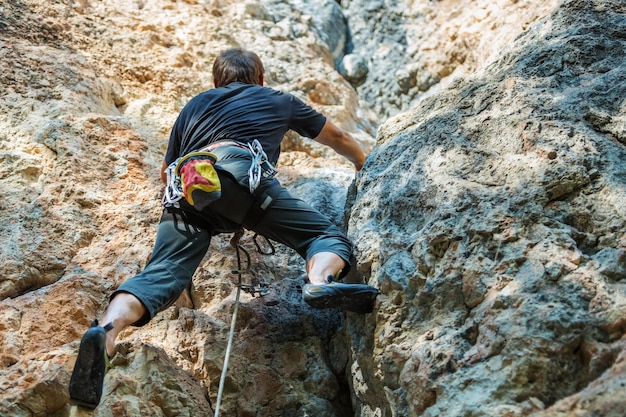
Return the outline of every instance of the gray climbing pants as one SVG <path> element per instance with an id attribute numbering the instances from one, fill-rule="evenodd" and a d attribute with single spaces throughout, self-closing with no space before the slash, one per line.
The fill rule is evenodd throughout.
<path id="1" fill-rule="evenodd" d="M 132 294 L 140 300 L 147 309 L 147 314 L 133 325 L 138 326 L 145 325 L 159 312 L 173 304 L 190 283 L 193 275 L 208 250 L 212 236 L 222 233 L 230 233 L 239 230 L 247 217 L 248 210 L 257 202 L 247 189 L 247 171 L 251 161 L 245 155 L 234 149 L 230 154 L 222 155 L 216 167 L 222 184 L 222 196 L 202 211 L 198 211 L 184 200 L 180 200 L 180 208 L 164 208 L 158 228 L 154 247 L 150 260 L 142 272 L 121 284 L 111 297 L 123 292 Z M 306 261 L 318 252 L 333 252 L 346 262 L 345 274 L 349 270 L 352 245 L 343 232 L 325 216 L 305 202 L 293 196 L 275 180 L 262 180 L 260 187 L 280 187 L 272 204 L 250 230 L 293 249 Z"/>

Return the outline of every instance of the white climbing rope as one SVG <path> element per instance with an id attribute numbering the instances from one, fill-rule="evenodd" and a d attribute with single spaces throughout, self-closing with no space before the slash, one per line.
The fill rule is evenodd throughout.
<path id="1" fill-rule="evenodd" d="M 236 320 L 237 315 L 239 306 L 239 301 L 241 289 L 240 285 L 238 285 L 236 294 L 235 305 L 231 322 L 230 331 L 226 350 L 223 368 L 220 379 L 219 387 L 218 391 L 216 407 L 214 417 L 219 417 L 219 413 L 227 371 L 234 335 Z M 241 273 L 239 276 L 239 284 L 241 284 Z"/>
<path id="2" fill-rule="evenodd" d="M 237 256 L 238 269 L 235 271 L 238 275 L 238 281 L 233 314 L 231 321 L 229 334 L 222 372 L 221 374 L 214 417 L 219 417 L 219 414 L 227 372 L 232 345 L 234 336 L 236 320 L 240 302 L 240 296 L 242 284 L 242 273 L 249 272 L 251 259 L 247 251 L 239 245 L 239 240 L 243 234 L 243 230 L 238 230 L 231 240 L 231 244 L 235 249 Z M 241 262 L 240 251 L 243 251 L 247 258 L 247 265 L 246 270 L 241 270 Z"/>

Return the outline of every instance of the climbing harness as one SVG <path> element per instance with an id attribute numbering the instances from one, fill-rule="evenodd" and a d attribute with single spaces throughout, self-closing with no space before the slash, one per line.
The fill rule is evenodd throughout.
<path id="1" fill-rule="evenodd" d="M 236 322 L 240 301 L 240 294 L 242 290 L 252 294 L 259 293 L 260 297 L 269 294 L 269 285 L 264 283 L 259 285 L 254 283 L 247 285 L 242 283 L 242 274 L 250 272 L 251 266 L 251 258 L 248 251 L 238 242 L 243 235 L 243 229 L 239 229 L 234 235 L 230 242 L 231 246 L 235 249 L 237 257 L 237 269 L 231 272 L 238 274 L 238 279 L 234 310 L 231 322 L 223 367 L 220 379 L 215 410 L 214 417 L 219 417 L 219 413 L 227 372 L 234 335 Z M 241 252 L 246 256 L 246 268 L 242 270 Z M 274 254 L 274 249 L 270 242 L 265 238 L 272 249 L 271 253 L 261 252 L 265 254 Z M 260 252 L 260 245 L 256 242 L 257 233 L 253 238 L 255 244 Z"/>
<path id="2" fill-rule="evenodd" d="M 251 162 L 248 171 L 248 190 L 258 200 L 246 217 L 251 217 L 253 224 L 257 224 L 264 212 L 273 202 L 278 192 L 275 187 L 269 187 L 264 191 L 257 191 L 262 179 L 271 180 L 276 176 L 277 171 L 269 161 L 259 141 L 255 139 L 247 144 L 231 140 L 222 140 L 212 143 L 200 151 L 194 151 L 177 159 L 166 168 L 166 185 L 162 200 L 162 206 L 180 208 L 179 202 L 184 196 L 190 204 L 194 205 L 191 195 L 191 190 L 198 189 L 208 192 L 215 192 L 214 196 L 208 200 L 212 201 L 220 197 L 221 187 L 219 178 L 213 167 L 217 160 L 217 156 L 211 151 L 223 146 L 234 146 L 246 150 L 251 155 Z M 208 175 L 202 174 L 209 182 L 210 186 L 202 184 L 194 185 L 188 190 L 184 182 L 184 176 L 181 172 L 186 164 L 195 159 L 201 159 L 208 162 L 210 166 L 204 165 L 205 169 L 210 171 Z"/>
<path id="3" fill-rule="evenodd" d="M 246 144 L 232 140 L 222 140 L 209 144 L 203 151 L 212 152 L 223 146 L 233 146 L 247 151 L 251 157 L 251 162 L 248 171 L 248 190 L 254 198 L 254 200 L 244 217 L 241 223 L 245 228 L 250 229 L 257 225 L 261 220 L 271 205 L 277 198 L 281 190 L 280 184 L 274 178 L 277 172 L 273 165 L 269 162 L 260 142 L 256 139 Z M 262 179 L 265 180 L 263 187 L 259 187 Z"/>
<path id="4" fill-rule="evenodd" d="M 253 194 L 258 187 L 262 178 L 269 179 L 274 178 L 277 173 L 277 171 L 267 158 L 267 156 L 260 143 L 256 138 L 254 140 L 245 144 L 232 140 L 221 140 L 210 144 L 203 150 L 210 152 L 222 146 L 234 146 L 248 151 L 251 156 L 251 164 L 248 173 L 249 182 L 248 185 L 250 193 Z"/>

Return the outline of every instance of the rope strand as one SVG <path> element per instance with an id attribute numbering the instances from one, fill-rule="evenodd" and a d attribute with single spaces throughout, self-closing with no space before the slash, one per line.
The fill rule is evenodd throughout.
<path id="1" fill-rule="evenodd" d="M 242 274 L 250 271 L 251 260 L 250 256 L 246 250 L 238 243 L 243 234 L 243 230 L 238 230 L 230 241 L 231 245 L 235 249 L 237 257 L 237 270 L 235 271 L 238 275 L 238 281 L 235 301 L 235 305 L 231 322 L 224 362 L 223 369 L 221 374 L 214 417 L 219 417 L 219 412 L 221 404 L 230 355 L 232 349 L 236 320 L 240 302 L 239 302 L 242 284 Z M 242 270 L 241 265 L 241 257 L 240 252 L 242 252 L 246 255 L 247 261 L 247 265 L 245 270 Z"/>

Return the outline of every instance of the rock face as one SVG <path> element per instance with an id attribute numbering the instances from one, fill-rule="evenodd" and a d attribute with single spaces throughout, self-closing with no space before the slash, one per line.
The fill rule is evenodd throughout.
<path id="1" fill-rule="evenodd" d="M 349 329 L 374 329 L 370 342 L 351 356 L 353 388 L 360 401 L 356 415 L 451 416 L 602 415 L 621 416 L 626 412 L 624 380 L 624 319 L 626 311 L 626 213 L 619 202 L 626 201 L 624 176 L 626 71 L 625 4 L 614 1 L 567 1 L 508 45 L 492 64 L 421 103 L 418 108 L 386 122 L 379 131 L 378 142 L 358 180 L 349 224 L 364 274 L 382 290 L 387 299 L 376 315 L 361 326 L 348 321 Z"/>
<path id="2" fill-rule="evenodd" d="M 355 62 L 365 62 L 369 71 L 366 79 L 349 80 L 357 87 L 361 100 L 379 116 L 392 116 L 414 105 L 423 98 L 425 91 L 431 94 L 447 84 L 454 78 L 472 73 L 494 59 L 498 52 L 508 47 L 508 43 L 535 21 L 549 13 L 558 1 L 477 0 L 470 3 L 451 0 L 428 1 L 418 0 L 342 0 L 351 33 L 345 58 L 351 66 Z"/>
<path id="3" fill-rule="evenodd" d="M 358 272 L 349 279 L 365 279 L 384 293 L 374 314 L 364 316 L 312 310 L 302 303 L 299 292 L 305 265 L 294 252 L 279 246 L 271 257 L 258 254 L 249 234 L 241 242 L 252 256 L 252 269 L 245 282 L 270 283 L 271 295 L 262 298 L 243 293 L 220 416 L 410 417 L 415 416 L 622 416 L 626 413 L 625 326 L 626 308 L 626 169 L 624 165 L 626 138 L 626 6 L 619 0 L 519 1 L 476 1 L 470 9 L 452 1 L 301 1 L 159 0 L 124 2 L 0 1 L 0 230 L 4 239 L 0 253 L 0 416 L 91 415 L 68 404 L 67 386 L 81 335 L 104 308 L 111 290 L 142 269 L 150 255 L 160 208 L 159 172 L 171 125 L 187 100 L 212 84 L 210 69 L 213 58 L 225 47 L 240 46 L 256 50 L 266 65 L 266 84 L 298 95 L 356 136 L 370 153 L 365 168 L 355 176 L 350 165 L 316 143 L 291 135 L 286 138 L 280 165 L 280 181 L 345 227 L 356 244 Z M 236 256 L 227 236 L 217 236 L 195 276 L 189 295 L 144 327 L 125 331 L 105 382 L 105 396 L 96 416 L 213 416 L 236 292 Z"/>

